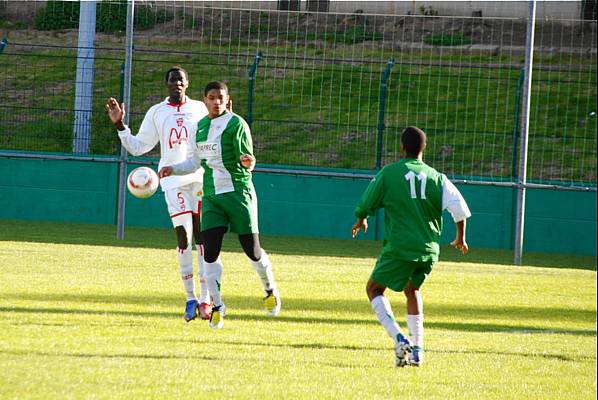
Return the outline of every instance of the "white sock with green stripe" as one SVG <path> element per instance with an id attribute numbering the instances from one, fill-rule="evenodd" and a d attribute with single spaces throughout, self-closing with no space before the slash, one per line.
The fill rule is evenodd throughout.
<path id="1" fill-rule="evenodd" d="M 257 261 L 250 260 L 251 264 L 258 275 L 265 291 L 272 290 L 276 288 L 276 284 L 273 275 L 272 266 L 267 253 L 262 248 L 262 253 L 261 258 Z"/>
<path id="2" fill-rule="evenodd" d="M 419 347 L 423 349 L 424 339 L 423 314 L 418 314 L 414 315 L 408 314 L 406 318 L 407 325 L 409 330 L 411 339 L 414 345 Z"/>
<path id="3" fill-rule="evenodd" d="M 394 317 L 390 304 L 388 300 L 385 296 L 381 295 L 376 297 L 371 301 L 371 305 L 379 321 L 382 325 L 388 334 L 393 340 L 396 346 L 398 344 L 398 340 L 399 334 L 403 334 L 402 333 L 399 326 Z"/>
<path id="4" fill-rule="evenodd" d="M 216 261 L 211 263 L 205 262 L 205 278 L 207 286 L 211 296 L 213 305 L 217 307 L 222 305 L 221 293 L 220 291 L 221 285 L 222 267 L 222 263 L 220 257 Z"/>

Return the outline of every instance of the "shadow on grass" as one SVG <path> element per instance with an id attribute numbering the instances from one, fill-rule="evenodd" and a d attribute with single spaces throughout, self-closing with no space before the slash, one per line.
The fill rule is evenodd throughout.
<path id="1" fill-rule="evenodd" d="M 566 317 L 566 320 L 578 323 L 596 324 L 596 310 L 583 310 L 561 307 L 510 306 L 506 305 L 496 306 L 425 303 L 426 315 L 446 315 L 464 320 L 473 319 L 509 319 L 513 321 L 518 320 L 548 320 L 552 317 Z M 13 301 L 32 301 L 41 306 L 45 303 L 62 303 L 67 302 L 89 304 L 107 304 L 161 306 L 183 309 L 184 303 L 179 296 L 155 295 L 140 296 L 134 295 L 94 295 L 63 293 L 56 294 L 48 293 L 20 293 L 16 294 L 0 293 L 0 300 Z M 342 299 L 283 298 L 283 309 L 287 311 L 341 313 L 365 316 L 373 315 L 370 305 L 364 295 L 363 299 L 348 300 Z M 261 299 L 258 295 L 252 296 L 224 295 L 224 299 L 229 309 L 244 310 L 261 310 Z M 402 315 L 406 303 L 402 300 L 393 300 L 393 309 L 397 315 Z M 171 313 L 165 314 L 176 315 Z"/>
<path id="2" fill-rule="evenodd" d="M 174 231 L 169 228 L 156 228 L 126 227 L 124 240 L 116 239 L 116 225 L 95 225 L 32 221 L 0 220 L 0 241 L 22 241 L 42 243 L 71 244 L 122 247 L 172 249 L 177 246 Z M 263 236 L 261 239 L 263 247 L 273 254 L 330 257 L 377 258 L 382 246 L 380 241 L 351 240 L 304 237 Z M 597 271 L 596 257 L 565 254 L 533 253 L 525 252 L 523 261 L 524 265 L 529 266 L 556 268 L 571 268 Z M 467 256 L 463 256 L 449 246 L 442 246 L 441 261 L 457 263 L 461 262 L 487 264 L 513 265 L 513 251 L 507 250 L 472 248 Z M 227 234 L 224 239 L 223 252 L 242 253 L 235 234 Z"/>
<path id="3" fill-rule="evenodd" d="M 271 343 L 243 341 L 231 341 L 212 337 L 208 340 L 213 344 L 220 344 L 230 346 L 237 346 L 260 347 L 270 348 L 274 347 L 296 349 L 321 350 L 365 351 L 388 351 L 392 349 L 391 346 L 387 347 L 363 346 L 345 345 L 334 345 L 323 343 L 314 342 L 308 343 Z M 504 357 L 515 356 L 519 356 L 527 358 L 532 357 L 551 359 L 562 361 L 596 361 L 596 356 L 579 355 L 573 356 L 569 356 L 561 354 L 555 354 L 520 352 L 506 351 L 494 351 L 463 349 L 458 351 L 444 350 L 437 350 L 427 347 L 426 354 L 458 354 L 461 359 L 464 355 L 471 354 L 477 354 Z M 204 343 L 206 339 L 190 339 L 185 338 L 178 340 L 167 339 L 162 342 L 170 342 L 174 344 L 185 342 L 200 344 Z"/>
<path id="4" fill-rule="evenodd" d="M 219 358 L 204 356 L 193 353 L 182 355 L 174 355 L 176 354 L 166 355 L 138 354 L 119 353 L 115 354 L 85 353 L 71 352 L 63 352 L 59 351 L 55 352 L 50 352 L 30 350 L 25 351 L 13 350 L 0 350 L 0 354 L 29 357 L 33 355 L 37 356 L 58 357 L 92 358 L 113 359 L 147 359 L 151 360 L 188 359 L 193 359 L 210 361 L 219 360 Z"/>
<path id="5" fill-rule="evenodd" d="M 28 357 L 36 356 L 47 357 L 63 357 L 89 359 L 128 359 L 161 361 L 162 360 L 187 360 L 220 361 L 227 359 L 222 357 L 213 357 L 202 355 L 197 352 L 187 352 L 183 355 L 173 354 L 134 354 L 126 353 L 104 354 L 100 353 L 56 351 L 52 352 L 27 349 L 29 350 L 0 350 L 0 354 L 7 356 Z M 456 354 L 460 357 L 469 354 L 489 355 L 493 357 L 522 357 L 526 358 L 535 357 L 568 362 L 589 361 L 595 361 L 597 357 L 587 356 L 569 356 L 561 354 L 555 354 L 500 351 L 489 351 L 464 349 L 457 351 L 440 351 L 427 348 L 426 354 Z M 272 348 L 273 347 L 297 349 L 360 351 L 392 351 L 391 347 L 385 348 L 350 346 L 335 346 L 319 343 L 291 344 L 228 341 L 211 338 L 209 343 L 231 346 L 243 346 Z M 348 363 L 330 363 L 316 360 L 317 363 L 334 367 L 352 368 L 356 366 Z M 205 341 L 180 339 L 181 340 L 163 340 L 167 343 L 170 342 L 178 346 L 185 341 L 197 344 L 204 344 Z M 378 365 L 372 366 L 360 366 L 360 368 L 374 368 L 379 369 Z"/>
<path id="6" fill-rule="evenodd" d="M 426 322 L 426 326 L 431 329 L 470 332 L 501 332 L 519 334 L 561 334 L 583 336 L 596 336 L 596 329 L 566 329 L 549 326 L 550 321 L 565 315 L 572 324 L 584 324 L 596 326 L 596 311 L 567 309 L 561 307 L 505 306 L 498 307 L 486 306 L 431 304 L 426 307 L 426 314 L 430 316 Z M 152 318 L 182 319 L 182 301 L 177 298 L 165 296 L 84 295 L 65 294 L 0 294 L 0 313 L 99 315 Z M 323 300 L 298 298 L 288 298 L 283 300 L 283 312 L 276 319 L 262 315 L 261 300 L 256 296 L 228 296 L 224 298 L 228 307 L 227 320 L 236 321 L 272 321 L 276 323 L 285 322 L 311 324 L 360 325 L 378 324 L 366 300 Z M 178 311 L 130 311 L 126 309 L 128 304 L 154 306 L 158 304 Z M 105 307 L 101 309 L 93 309 L 85 308 L 85 304 L 113 304 L 121 307 Z M 10 306 L 10 302 L 22 300 L 36 302 L 31 307 L 23 306 Z M 452 322 L 434 321 L 433 315 L 449 316 L 460 322 Z M 77 307 L 54 307 L 54 303 L 75 302 Z M 341 315 L 353 315 L 355 318 L 345 318 Z M 400 315 L 399 306 L 395 306 L 395 311 Z M 498 322 L 479 322 L 480 319 Z M 500 322 L 506 320 L 511 322 L 507 324 Z M 307 316 L 311 310 L 315 314 Z M 535 325 L 532 321 L 539 321 Z"/>

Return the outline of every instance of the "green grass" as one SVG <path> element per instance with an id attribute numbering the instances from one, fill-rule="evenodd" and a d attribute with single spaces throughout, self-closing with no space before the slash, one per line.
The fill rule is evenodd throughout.
<path id="1" fill-rule="evenodd" d="M 443 247 L 443 258 L 424 286 L 427 360 L 422 368 L 395 369 L 392 344 L 375 319 L 364 294 L 364 286 L 379 248 L 380 242 L 276 237 L 263 237 L 263 244 L 271 255 L 283 297 L 283 310 L 279 318 L 269 319 L 260 308 L 259 282 L 234 237 L 226 240 L 222 256 L 224 261 L 223 296 L 230 310 L 223 331 L 211 331 L 204 321 L 183 322 L 183 298 L 170 229 L 127 228 L 125 241 L 115 240 L 115 227 L 0 220 L 0 398 L 123 398 L 219 398 L 366 399 L 373 398 L 456 399 L 561 399 L 572 395 L 577 399 L 596 398 L 596 258 L 570 255 L 529 254 L 521 267 L 506 265 L 513 256 L 506 251 L 474 249 L 464 258 Z M 397 293 L 388 293 L 399 322 L 404 326 L 404 298 Z"/>
<path id="2" fill-rule="evenodd" d="M 449 34 L 437 34 L 429 35 L 425 36 L 423 42 L 429 45 L 444 46 L 454 46 L 459 45 L 472 44 L 473 40 L 469 38 L 465 37 L 464 33 L 460 32 Z"/>

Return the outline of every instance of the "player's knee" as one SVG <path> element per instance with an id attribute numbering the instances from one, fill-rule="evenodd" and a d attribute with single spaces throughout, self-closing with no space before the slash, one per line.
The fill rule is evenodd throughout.
<path id="1" fill-rule="evenodd" d="M 252 261 L 256 262 L 260 260 L 262 255 L 261 250 L 258 252 L 254 250 L 252 251 L 250 251 L 246 252 L 246 254 Z"/>
<path id="2" fill-rule="evenodd" d="M 212 263 L 214 262 L 218 259 L 219 253 L 216 251 L 207 247 L 204 247 L 204 261 L 208 263 Z"/>
<path id="3" fill-rule="evenodd" d="M 214 263 L 217 259 L 217 257 L 209 257 L 208 255 L 204 255 L 204 261 L 207 263 Z"/>
<path id="4" fill-rule="evenodd" d="M 262 256 L 262 251 L 260 243 L 258 234 L 244 234 L 238 236 L 240 242 L 245 253 L 251 260 L 255 262 L 260 260 Z"/>
<path id="5" fill-rule="evenodd" d="M 366 288 L 366 292 L 370 301 L 384 293 L 384 288 L 377 283 L 371 279 L 367 281 Z"/>
<path id="6" fill-rule="evenodd" d="M 409 299 L 416 297 L 418 289 L 414 287 L 412 283 L 410 282 L 409 282 L 403 291 L 404 295 Z"/>
<path id="7" fill-rule="evenodd" d="M 183 226 L 176 226 L 175 229 L 177 236 L 178 248 L 182 250 L 184 250 L 188 248 L 189 242 L 186 230 Z"/>

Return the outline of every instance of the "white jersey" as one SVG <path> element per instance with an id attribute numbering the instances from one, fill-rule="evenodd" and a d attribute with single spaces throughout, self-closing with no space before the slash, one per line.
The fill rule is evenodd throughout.
<path id="1" fill-rule="evenodd" d="M 187 97 L 185 102 L 180 104 L 170 103 L 167 99 L 153 106 L 147 111 L 137 135 L 133 136 L 129 127 L 122 131 L 118 131 L 121 142 L 128 152 L 134 156 L 140 156 L 152 150 L 159 141 L 161 155 L 158 170 L 164 166 L 184 162 L 196 147 L 196 133 L 199 120 L 209 114 L 204 102 L 193 100 Z M 160 182 L 163 191 L 183 186 L 195 182 L 203 182 L 203 169 L 201 168 L 189 174 L 162 178 Z"/>

